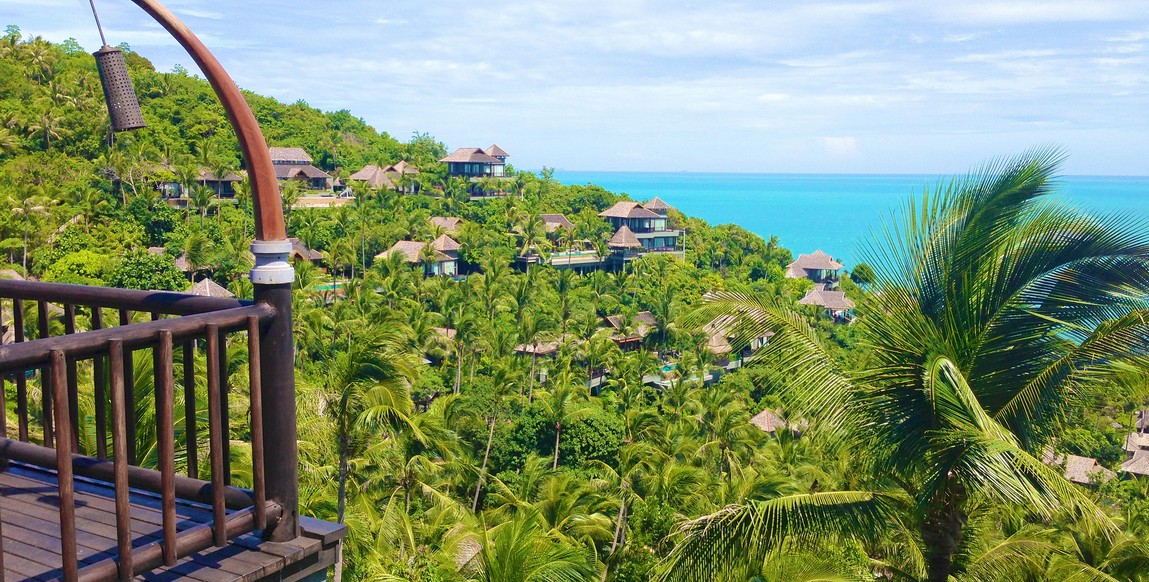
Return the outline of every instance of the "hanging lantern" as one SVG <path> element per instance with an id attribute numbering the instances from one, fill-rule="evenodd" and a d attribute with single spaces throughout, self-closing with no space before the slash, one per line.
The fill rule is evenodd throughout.
<path id="1" fill-rule="evenodd" d="M 92 54 L 95 56 L 113 131 L 118 132 L 133 130 L 146 127 L 121 49 L 105 45 L 98 51 Z"/>

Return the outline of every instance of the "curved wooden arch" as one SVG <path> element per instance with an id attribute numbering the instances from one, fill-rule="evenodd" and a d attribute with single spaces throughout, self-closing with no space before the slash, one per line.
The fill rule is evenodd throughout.
<path id="1" fill-rule="evenodd" d="M 287 238 L 278 184 L 267 145 L 257 121 L 239 89 L 218 61 L 205 46 L 175 15 L 155 0 L 132 0 L 151 16 L 173 36 L 195 61 L 215 91 L 237 136 L 251 182 L 253 198 L 256 240 L 267 241 L 281 241 Z"/>

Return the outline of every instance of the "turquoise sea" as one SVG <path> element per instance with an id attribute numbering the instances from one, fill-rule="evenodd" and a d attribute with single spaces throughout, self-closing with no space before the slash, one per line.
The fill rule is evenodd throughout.
<path id="1" fill-rule="evenodd" d="M 777 234 L 782 245 L 797 254 L 821 249 L 851 267 L 859 255 L 861 241 L 910 196 L 920 197 L 925 187 L 947 177 L 922 175 L 763 174 L 555 171 L 555 178 L 565 184 L 595 184 L 615 193 L 625 193 L 635 200 L 645 201 L 657 196 L 684 213 L 703 218 L 712 224 L 735 223 L 765 238 Z M 1141 221 L 1149 231 L 1149 177 L 1065 176 L 1058 179 L 1057 193 L 1074 204 L 1098 213 L 1116 213 Z"/>

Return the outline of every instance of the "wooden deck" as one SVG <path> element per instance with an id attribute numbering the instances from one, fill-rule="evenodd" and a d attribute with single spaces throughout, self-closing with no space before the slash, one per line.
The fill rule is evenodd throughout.
<path id="1" fill-rule="evenodd" d="M 137 576 L 136 580 L 167 580 L 184 579 L 223 582 L 266 580 L 300 580 L 316 573 L 322 576 L 325 568 L 333 562 L 335 547 L 345 530 L 335 525 L 303 518 L 300 524 L 303 536 L 286 543 L 264 542 L 255 535 L 241 536 L 222 548 L 212 548 L 180 560 L 175 566 L 165 567 Z M 0 516 L 3 538 L 3 581 L 62 579 L 60 533 L 56 472 L 12 461 L 6 470 L 0 470 Z M 80 568 L 117 557 L 115 501 L 111 484 L 78 477 L 75 481 L 76 526 Z M 134 549 L 158 542 L 162 535 L 161 499 L 158 495 L 133 489 L 131 521 Z M 212 522 L 212 507 L 180 500 L 176 506 L 179 532 Z"/>

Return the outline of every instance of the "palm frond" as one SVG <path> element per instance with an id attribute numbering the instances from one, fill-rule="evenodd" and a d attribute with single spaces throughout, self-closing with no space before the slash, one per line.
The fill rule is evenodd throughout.
<path id="1" fill-rule="evenodd" d="M 795 495 L 728 507 L 716 513 L 684 523 L 677 532 L 679 542 L 661 565 L 655 578 L 658 582 L 728 580 L 747 577 L 760 567 L 769 553 L 783 547 L 803 547 L 840 538 L 869 538 L 885 528 L 894 506 L 893 499 L 885 494 L 862 491 L 846 491 Z"/>

